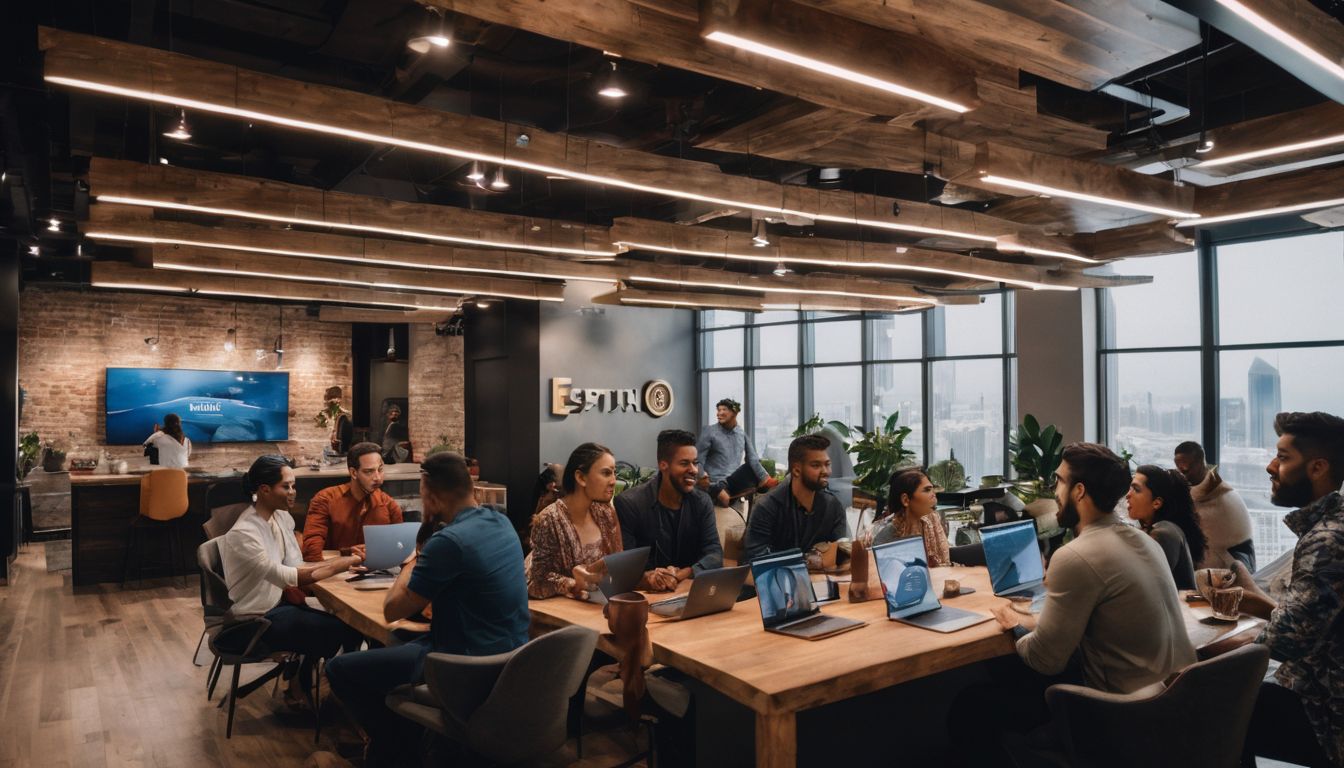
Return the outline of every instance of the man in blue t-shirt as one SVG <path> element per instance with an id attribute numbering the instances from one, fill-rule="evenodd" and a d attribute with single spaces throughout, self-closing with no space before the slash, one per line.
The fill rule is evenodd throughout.
<path id="1" fill-rule="evenodd" d="M 408 560 L 386 595 L 383 618 L 390 622 L 414 616 L 432 605 L 431 634 L 399 646 L 337 656 L 325 666 L 331 688 L 370 738 L 365 766 L 398 765 L 414 762 L 415 725 L 389 711 L 383 699 L 396 686 L 421 680 L 424 656 L 431 651 L 476 656 L 503 653 L 523 645 L 528 639 L 529 616 L 522 550 L 517 536 L 505 515 L 476 505 L 469 469 L 462 457 L 441 452 L 426 459 L 421 466 L 421 494 L 425 522 L 421 531 L 419 553 Z"/>

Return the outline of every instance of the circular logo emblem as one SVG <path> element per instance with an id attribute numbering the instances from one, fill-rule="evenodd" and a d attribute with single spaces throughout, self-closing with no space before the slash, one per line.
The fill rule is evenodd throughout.
<path id="1" fill-rule="evenodd" d="M 665 380 L 655 380 L 647 383 L 644 388 L 643 399 L 645 411 L 655 418 L 663 417 L 672 411 L 674 404 L 674 398 L 672 388 Z"/>

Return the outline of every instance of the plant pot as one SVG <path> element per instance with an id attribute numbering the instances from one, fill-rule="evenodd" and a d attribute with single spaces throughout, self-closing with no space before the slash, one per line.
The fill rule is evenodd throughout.
<path id="1" fill-rule="evenodd" d="M 1058 516 L 1059 508 L 1055 498 L 1043 497 L 1026 504 L 1024 510 L 1025 514 L 1035 520 L 1038 531 L 1046 531 L 1058 529 Z"/>
<path id="2" fill-rule="evenodd" d="M 66 453 L 63 451 L 55 451 L 51 449 L 45 449 L 42 460 L 42 464 L 44 472 L 54 473 L 62 471 L 63 466 L 66 459 Z"/>

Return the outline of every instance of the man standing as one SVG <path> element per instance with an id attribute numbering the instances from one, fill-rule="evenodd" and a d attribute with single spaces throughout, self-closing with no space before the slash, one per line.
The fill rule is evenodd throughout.
<path id="1" fill-rule="evenodd" d="M 1269 620 L 1257 641 L 1269 647 L 1271 657 L 1282 662 L 1275 674 L 1277 682 L 1262 683 L 1246 738 L 1247 753 L 1314 767 L 1344 765 L 1344 517 L 1344 502 L 1338 490 L 1344 481 L 1344 420 L 1329 413 L 1278 413 L 1274 425 L 1279 438 L 1275 456 L 1268 466 L 1274 505 L 1299 508 L 1285 515 L 1284 522 L 1299 537 L 1294 549 L 1289 583 L 1277 603 L 1257 586 L 1242 563 L 1233 563 L 1236 585 L 1247 590 L 1242 609 Z"/>
<path id="2" fill-rule="evenodd" d="M 616 496 L 614 500 L 625 550 L 646 546 L 651 550 L 639 589 L 653 591 L 672 591 L 682 581 L 694 577 L 704 570 L 722 566 L 722 547 L 719 541 L 713 506 L 708 496 L 697 488 L 698 470 L 695 437 L 685 430 L 665 430 L 659 433 L 657 443 L 658 473 L 653 478 Z"/>
<path id="3" fill-rule="evenodd" d="M 728 506 L 732 496 L 755 487 L 763 491 L 775 487 L 777 481 L 767 473 L 761 464 L 753 444 L 737 420 L 741 407 L 737 401 L 726 398 L 716 404 L 716 423 L 704 428 L 695 446 L 709 481 L 707 493 L 722 506 Z"/>
<path id="4" fill-rule="evenodd" d="M 309 505 L 302 536 L 304 561 L 319 562 L 323 560 L 323 550 L 340 550 L 341 555 L 349 555 L 351 547 L 364 544 L 363 526 L 403 523 L 403 514 L 396 502 L 380 488 L 384 479 L 384 466 L 379 446 L 371 442 L 361 442 L 351 447 L 346 456 L 350 482 L 326 488 L 316 494 Z"/>
<path id="5" fill-rule="evenodd" d="M 844 508 L 828 488 L 831 465 L 827 452 L 831 440 L 821 435 L 806 435 L 793 440 L 788 450 L 789 482 L 779 485 L 754 504 L 744 539 L 744 557 L 747 562 L 770 553 L 796 548 L 806 552 L 820 542 L 836 541 L 849 536 Z"/>
<path id="6" fill-rule="evenodd" d="M 1217 468 L 1206 465 L 1204 451 L 1198 443 L 1186 440 L 1175 447 L 1174 464 L 1191 485 L 1191 495 L 1196 507 L 1199 524 L 1207 540 L 1204 558 L 1195 568 L 1229 568 L 1234 560 L 1241 560 L 1252 573 L 1256 567 L 1250 515 L 1242 496 L 1217 474 Z"/>
<path id="7" fill-rule="evenodd" d="M 475 503 L 472 478 L 462 457 L 443 452 L 427 458 L 421 465 L 421 490 L 426 532 L 442 523 L 401 570 L 385 598 L 384 617 L 388 623 L 416 615 L 432 604 L 431 634 L 403 645 L 340 655 L 325 666 L 332 690 L 370 738 L 365 766 L 395 766 L 415 764 L 415 726 L 387 709 L 384 699 L 395 686 L 421 680 L 424 657 L 429 651 L 475 656 L 509 652 L 527 642 L 529 623 L 523 556 L 518 538 L 506 516 Z"/>

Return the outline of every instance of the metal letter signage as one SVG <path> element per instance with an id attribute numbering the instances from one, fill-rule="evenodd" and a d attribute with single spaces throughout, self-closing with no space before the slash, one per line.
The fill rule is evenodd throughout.
<path id="1" fill-rule="evenodd" d="M 575 387 L 571 378 L 555 377 L 551 379 L 551 414 L 560 417 L 597 410 L 601 412 L 629 411 L 646 413 L 655 418 L 663 417 L 672 411 L 674 403 L 672 387 L 664 380 L 649 381 L 641 388 L 597 388 Z"/>

